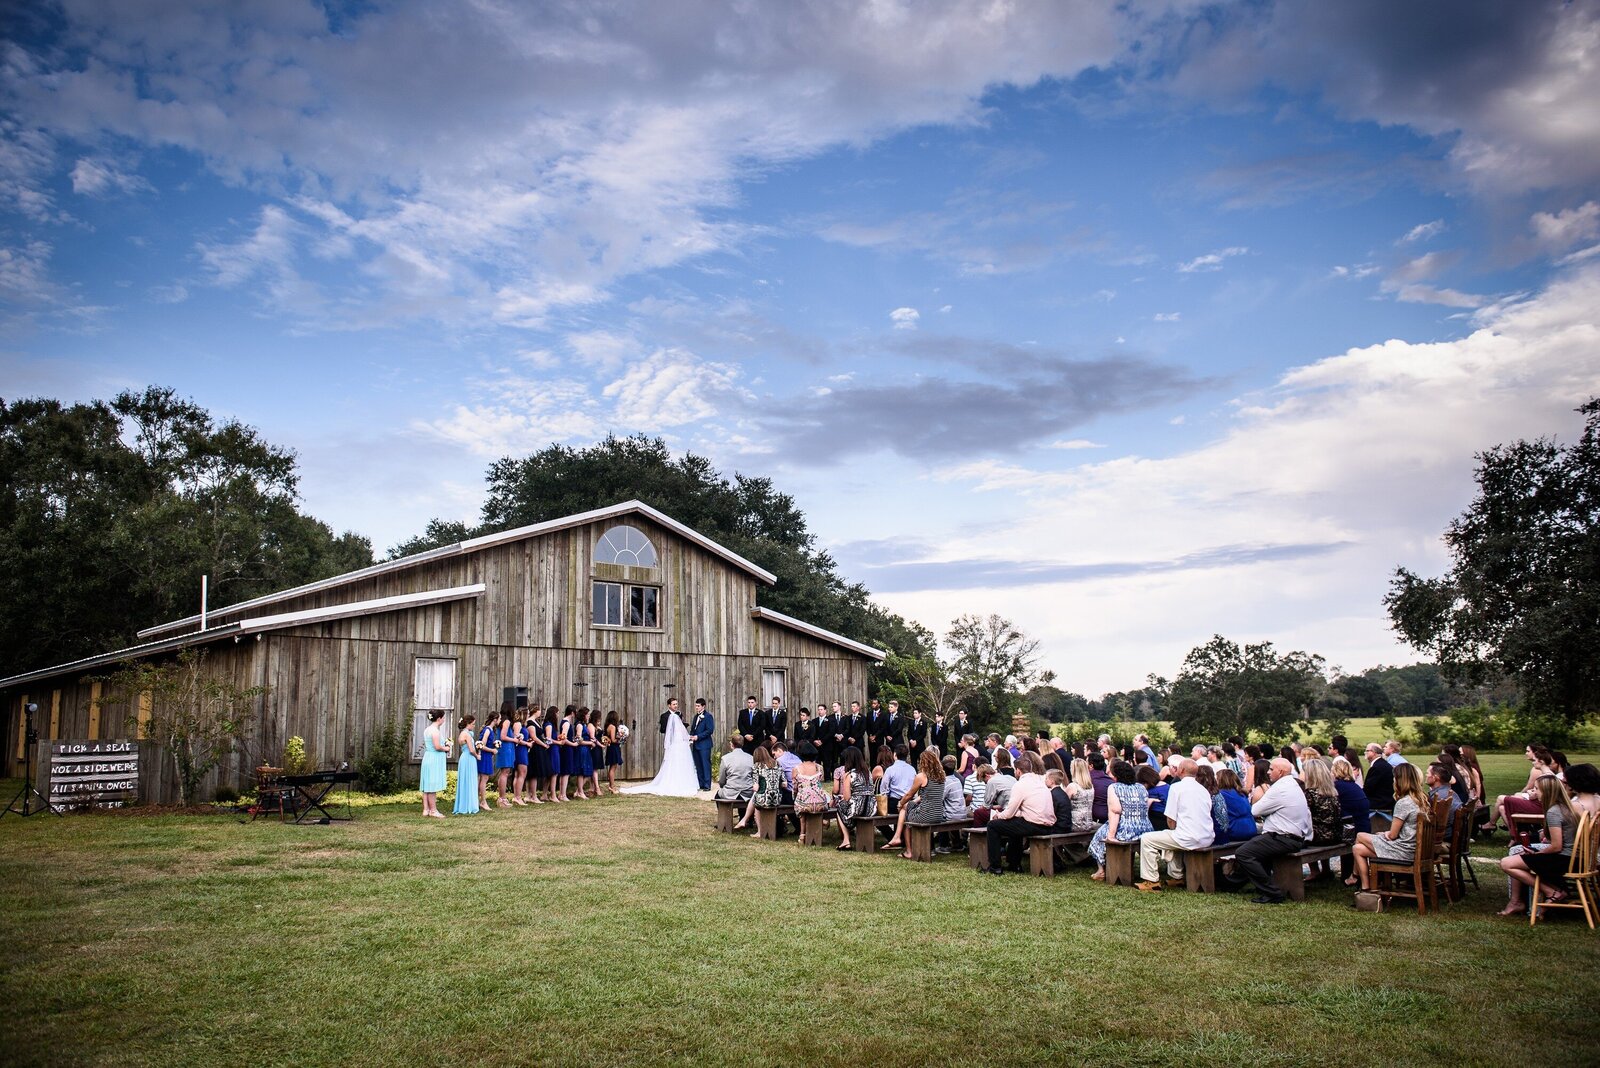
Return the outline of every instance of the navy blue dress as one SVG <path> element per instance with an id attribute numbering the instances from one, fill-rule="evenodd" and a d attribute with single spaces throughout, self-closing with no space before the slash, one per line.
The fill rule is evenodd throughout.
<path id="1" fill-rule="evenodd" d="M 588 745 L 581 745 L 576 749 L 578 765 L 577 774 L 581 777 L 586 777 L 594 774 L 593 748 Z M 588 742 L 593 741 L 593 728 L 585 723 L 581 728 L 581 741 Z"/>

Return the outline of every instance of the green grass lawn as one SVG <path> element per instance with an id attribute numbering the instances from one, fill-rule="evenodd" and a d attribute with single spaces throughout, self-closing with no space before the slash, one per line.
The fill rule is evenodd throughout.
<path id="1" fill-rule="evenodd" d="M 1 820 L 0 1045 L 12 1065 L 431 1064 L 950 1064 L 982 1059 L 1005 1064 L 1507 1064 L 1526 1061 L 1533 1039 L 1541 1059 L 1576 1065 L 1600 1060 L 1593 979 L 1600 962 L 1600 939 L 1574 917 L 1538 926 L 1495 918 L 1504 885 L 1493 868 L 1480 868 L 1483 890 L 1439 915 L 1354 913 L 1343 887 L 1316 883 L 1306 903 L 1262 908 L 1239 896 L 1143 895 L 1094 883 L 1078 868 L 1054 880 L 980 877 L 955 856 L 930 866 L 715 834 L 705 802 L 614 798 L 429 822 L 402 806 L 366 808 L 354 824 L 302 827 L 201 816 L 100 815 Z"/>

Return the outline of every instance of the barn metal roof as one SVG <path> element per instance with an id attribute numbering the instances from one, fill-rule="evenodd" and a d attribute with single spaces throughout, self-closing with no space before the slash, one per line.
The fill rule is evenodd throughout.
<path id="1" fill-rule="evenodd" d="M 638 500 L 631 501 L 463 541 L 263 596 L 211 611 L 212 616 L 232 615 L 240 611 L 263 607 L 430 562 L 453 557 L 555 531 L 635 514 L 643 515 L 687 540 L 722 558 L 768 585 L 776 584 L 776 576 L 677 520 Z M 198 614 L 140 630 L 137 636 L 143 638 L 166 634 L 199 624 L 200 618 Z"/>
<path id="2" fill-rule="evenodd" d="M 766 607 L 756 606 L 751 609 L 752 618 L 785 626 L 823 641 L 838 645 L 850 651 L 867 656 L 878 662 L 884 661 L 887 654 L 883 651 L 848 638 L 828 630 Z"/>

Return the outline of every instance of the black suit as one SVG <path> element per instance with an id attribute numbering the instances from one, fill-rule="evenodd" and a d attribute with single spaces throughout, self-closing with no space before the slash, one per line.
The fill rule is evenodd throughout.
<path id="1" fill-rule="evenodd" d="M 794 730 L 794 740 L 797 748 L 803 742 L 816 742 L 816 726 L 814 720 L 802 719 L 796 722 Z"/>
<path id="2" fill-rule="evenodd" d="M 895 714 L 886 719 L 885 743 L 892 748 L 904 741 L 907 724 L 905 717 Z"/>
<path id="3" fill-rule="evenodd" d="M 744 738 L 742 748 L 747 753 L 753 753 L 758 743 L 757 736 L 761 736 L 759 741 L 764 744 L 763 723 L 765 716 L 761 709 L 744 708 L 738 712 L 736 720 L 736 731 Z"/>
<path id="4" fill-rule="evenodd" d="M 663 712 L 659 718 L 659 733 L 664 734 L 666 733 L 668 722 L 668 717 L 676 713 L 669 709 Z"/>
<path id="5" fill-rule="evenodd" d="M 930 729 L 930 741 L 933 746 L 939 749 L 941 756 L 950 754 L 949 741 L 950 730 L 948 725 L 935 723 Z"/>
<path id="6" fill-rule="evenodd" d="M 819 749 L 819 753 L 826 773 L 830 778 L 837 765 L 839 746 L 833 737 L 837 726 L 830 715 L 824 714 L 813 720 L 813 730 Z"/>
<path id="7" fill-rule="evenodd" d="M 1373 811 L 1391 812 L 1396 804 L 1393 789 L 1393 767 L 1385 758 L 1381 757 L 1372 763 L 1364 775 L 1363 788 Z"/>
<path id="8" fill-rule="evenodd" d="M 844 735 L 841 745 L 841 750 L 852 746 L 861 747 L 865 740 L 863 717 L 847 713 L 842 713 L 835 731 Z"/>
<path id="9" fill-rule="evenodd" d="M 766 713 L 766 733 L 772 737 L 783 740 L 786 736 L 787 722 L 787 709 L 780 708 L 775 710 L 769 709 Z"/>
<path id="10" fill-rule="evenodd" d="M 914 719 L 907 724 L 908 748 L 912 764 L 915 764 L 917 759 L 926 748 L 930 725 L 926 720 L 918 721 Z"/>

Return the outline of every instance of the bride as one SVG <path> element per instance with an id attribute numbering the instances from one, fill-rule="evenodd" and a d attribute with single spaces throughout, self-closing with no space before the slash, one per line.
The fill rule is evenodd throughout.
<path id="1" fill-rule="evenodd" d="M 674 712 L 667 716 L 664 754 L 660 768 L 654 779 L 645 785 L 622 788 L 623 794 L 649 794 L 679 797 L 697 796 L 699 792 L 697 775 L 695 771 L 688 732 L 681 717 Z"/>

